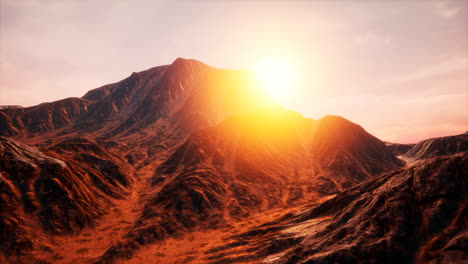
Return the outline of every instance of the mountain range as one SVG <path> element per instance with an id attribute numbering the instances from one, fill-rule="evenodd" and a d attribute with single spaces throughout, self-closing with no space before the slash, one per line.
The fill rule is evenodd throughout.
<path id="1" fill-rule="evenodd" d="M 342 263 L 461 263 L 468 260 L 467 247 L 468 134 L 423 140 L 415 145 L 383 142 L 358 125 L 342 117 L 329 115 L 316 120 L 284 108 L 262 90 L 251 71 L 217 69 L 198 61 L 178 58 L 171 64 L 132 74 L 124 80 L 93 89 L 80 98 L 70 98 L 30 107 L 8 106 L 0 109 L 0 262 L 11 263 Z"/>

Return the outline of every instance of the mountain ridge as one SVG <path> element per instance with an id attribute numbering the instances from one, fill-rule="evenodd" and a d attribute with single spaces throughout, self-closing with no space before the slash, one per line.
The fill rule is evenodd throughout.
<path id="1" fill-rule="evenodd" d="M 172 64 L 154 67 L 131 75 L 120 81 L 90 90 L 80 98 L 70 98 L 31 107 L 0 109 L 0 200 L 5 206 L 0 209 L 0 240 L 9 242 L 0 245 L 0 262 L 29 263 L 33 260 L 39 263 L 139 263 L 148 261 L 208 263 L 220 261 L 254 263 L 262 258 L 271 262 L 305 260 L 311 256 L 318 261 L 342 261 L 371 263 L 381 259 L 357 246 L 351 253 L 326 248 L 344 238 L 374 247 L 373 238 L 383 236 L 381 231 L 356 237 L 341 231 L 329 230 L 328 234 L 321 234 L 325 244 L 313 243 L 304 246 L 321 245 L 331 253 L 324 257 L 298 250 L 309 233 L 320 226 L 301 222 L 318 222 L 317 216 L 334 216 L 337 220 L 323 220 L 329 225 L 347 229 L 347 220 L 361 219 L 363 226 L 375 220 L 374 211 L 389 214 L 399 211 L 399 206 L 387 207 L 378 200 L 409 199 L 413 192 L 404 179 L 427 177 L 420 173 L 415 176 L 410 173 L 424 168 L 429 176 L 454 192 L 454 201 L 441 201 L 457 208 L 464 208 L 463 193 L 441 177 L 446 173 L 463 186 L 467 181 L 453 174 L 453 163 L 465 166 L 467 137 L 462 135 L 447 139 L 430 139 L 431 144 L 421 142 L 413 146 L 388 145 L 348 119 L 331 115 L 315 120 L 283 108 L 261 89 L 252 73 L 214 68 L 198 61 L 178 58 Z M 274 232 L 296 226 L 305 236 L 289 237 Z M 205 245 L 196 239 L 197 234 L 215 234 Z M 463 225 L 458 223 L 447 237 L 458 236 Z M 386 218 L 389 222 L 410 219 L 411 215 L 404 214 L 403 218 Z M 356 200 L 371 201 L 361 208 L 353 204 Z M 425 219 L 427 210 L 411 210 Z M 192 243 L 200 243 L 200 248 L 186 249 Z M 165 246 L 167 250 L 156 254 L 152 251 Z M 401 259 L 415 253 L 402 251 Z M 427 180 L 416 188 L 429 188 Z M 384 182 L 388 183 L 388 190 L 378 188 Z M 429 248 L 437 248 L 439 244 L 424 244 Z M 385 230 L 392 230 L 393 225 L 382 225 Z M 436 251 L 430 249 L 428 255 L 421 251 L 425 258 Z M 180 254 L 190 254 L 186 259 L 181 259 Z M 274 260 L 281 251 L 286 255 Z M 235 241 L 244 237 L 249 242 Z M 257 252 L 256 257 L 244 252 Z M 441 199 L 451 194 L 447 190 Z M 320 215 L 308 214 L 320 210 Z M 366 253 L 370 258 L 359 258 Z M 337 208 L 347 211 L 340 214 Z"/>

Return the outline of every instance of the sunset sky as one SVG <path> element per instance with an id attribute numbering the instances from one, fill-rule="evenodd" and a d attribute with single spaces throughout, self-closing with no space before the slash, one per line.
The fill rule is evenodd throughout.
<path id="1" fill-rule="evenodd" d="M 197 59 L 215 67 L 235 69 L 253 69 L 260 61 L 270 58 L 280 58 L 290 64 L 295 72 L 295 86 L 281 102 L 286 107 L 297 111 L 307 117 L 318 118 L 328 114 L 340 115 L 363 126 L 367 130 L 383 140 L 399 142 L 413 142 L 430 137 L 462 133 L 468 130 L 468 0 L 441 1 L 418 0 L 410 1 L 359 0 L 307 1 L 213 1 L 108 1 L 0 0 L 0 105 L 17 105 L 28 106 L 72 96 L 81 96 L 88 90 L 123 79 L 133 72 L 159 65 L 168 64 L 178 57 Z"/>

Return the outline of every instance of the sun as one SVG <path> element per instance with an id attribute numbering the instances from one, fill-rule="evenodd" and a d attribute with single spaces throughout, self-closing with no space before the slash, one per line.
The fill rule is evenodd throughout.
<path id="1" fill-rule="evenodd" d="M 293 67 L 286 61 L 281 59 L 275 58 L 270 58 L 262 61 L 256 65 L 255 70 L 255 74 L 257 79 L 264 90 L 265 90 L 277 100 L 280 101 L 288 96 L 293 85 L 294 79 L 295 79 Z"/>

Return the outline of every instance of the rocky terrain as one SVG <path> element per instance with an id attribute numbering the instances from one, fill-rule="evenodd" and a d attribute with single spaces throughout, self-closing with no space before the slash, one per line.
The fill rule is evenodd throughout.
<path id="1" fill-rule="evenodd" d="M 428 139 L 422 141 L 418 143 L 408 151 L 404 153 L 404 157 L 411 160 L 417 160 L 439 156 L 448 155 L 468 150 L 468 133 L 464 133 L 459 135 Z"/>
<path id="2" fill-rule="evenodd" d="M 403 155 L 415 146 L 415 144 L 406 144 L 392 143 L 386 142 L 387 148 L 388 148 L 392 151 L 394 155 L 399 156 Z"/>
<path id="3" fill-rule="evenodd" d="M 178 58 L 171 64 L 132 74 L 124 80 L 92 90 L 80 98 L 71 98 L 31 107 L 0 107 L 0 262 L 13 263 L 247 263 L 378 263 L 446 261 L 466 259 L 466 205 L 467 135 L 425 140 L 415 145 L 387 144 L 365 131 L 361 126 L 339 116 L 326 116 L 315 121 L 283 108 L 261 90 L 250 72 L 217 69 L 197 61 Z"/>
<path id="4" fill-rule="evenodd" d="M 468 182 L 466 178 L 468 158 L 465 152 L 455 155 L 424 160 L 410 167 L 398 170 L 367 181 L 345 191 L 333 198 L 317 206 L 305 207 L 243 233 L 227 238 L 226 244 L 209 250 L 208 263 L 238 263 L 262 261 L 267 263 L 465 263 L 468 256 L 466 249 L 468 240 L 467 225 L 467 194 Z"/>
<path id="5" fill-rule="evenodd" d="M 133 229 L 126 235 L 124 240 L 107 251 L 101 262 L 114 259 L 120 256 L 129 257 L 134 249 L 144 244 L 152 243 L 194 228 L 214 228 L 223 226 L 234 221 L 239 221 L 253 214 L 273 209 L 286 208 L 306 202 L 316 201 L 324 197 L 338 193 L 347 188 L 379 174 L 400 167 L 402 163 L 392 155 L 381 141 L 367 133 L 359 126 L 339 117 L 328 116 L 316 121 L 304 118 L 296 113 L 290 112 L 275 112 L 241 116 L 228 119 L 217 126 L 196 132 L 164 162 L 157 168 L 151 179 L 153 189 L 158 190 L 151 193 L 144 205 L 144 209 Z M 350 136 L 345 140 L 337 140 L 345 135 Z M 333 133 L 334 137 L 329 138 L 328 133 Z"/>

